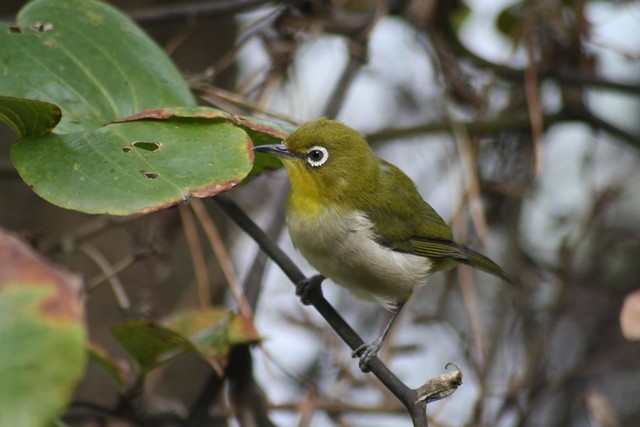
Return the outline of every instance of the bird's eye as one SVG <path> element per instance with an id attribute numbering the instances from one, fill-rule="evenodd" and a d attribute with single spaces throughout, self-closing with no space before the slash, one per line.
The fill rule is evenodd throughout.
<path id="1" fill-rule="evenodd" d="M 305 160 L 313 167 L 319 167 L 326 163 L 329 157 L 327 149 L 323 147 L 319 146 L 315 146 L 307 150 Z"/>

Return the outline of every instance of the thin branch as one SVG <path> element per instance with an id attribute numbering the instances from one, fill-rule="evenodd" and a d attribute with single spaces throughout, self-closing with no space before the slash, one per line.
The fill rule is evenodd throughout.
<path id="1" fill-rule="evenodd" d="M 460 266 L 457 270 L 462 298 L 468 318 L 469 328 L 472 347 L 472 357 L 475 364 L 477 372 L 483 372 L 482 368 L 486 365 L 487 357 L 486 331 L 484 330 L 480 308 L 480 304 L 476 284 L 471 271 L 471 267 L 465 266 Z"/>
<path id="2" fill-rule="evenodd" d="M 194 212 L 204 231 L 210 245 L 220 265 L 230 290 L 238 306 L 240 313 L 247 318 L 252 318 L 252 311 L 245 297 L 241 286 L 227 250 L 214 223 L 200 199 L 193 199 L 191 202 L 191 207 Z"/>
<path id="3" fill-rule="evenodd" d="M 539 96 L 539 84 L 538 77 L 536 73 L 537 66 L 536 62 L 533 30 L 529 24 L 525 24 L 525 45 L 528 58 L 528 63 L 524 72 L 524 87 L 529 116 L 531 124 L 531 132 L 533 147 L 533 172 L 534 176 L 539 176 L 541 168 L 541 150 L 540 145 L 544 130 L 544 121 Z"/>
<path id="4" fill-rule="evenodd" d="M 191 85 L 192 90 L 199 92 L 199 97 L 205 101 L 213 105 L 218 105 L 220 100 L 227 102 L 246 110 L 250 111 L 254 114 L 257 113 L 262 114 L 293 124 L 299 124 L 295 119 L 287 115 L 278 112 L 267 106 L 259 105 L 246 99 L 242 96 L 232 92 L 211 85 L 206 83 L 198 82 L 193 82 Z"/>
<path id="5" fill-rule="evenodd" d="M 487 222 L 482 203 L 482 197 L 479 179 L 476 164 L 476 154 L 473 149 L 469 136 L 465 131 L 464 126 L 459 126 L 457 121 L 450 119 L 451 128 L 456 144 L 460 159 L 462 172 L 469 204 L 469 209 L 474 227 L 479 238 L 483 246 L 486 247 L 488 232 Z M 447 113 L 450 118 L 453 116 L 452 109 L 448 108 Z"/>
<path id="6" fill-rule="evenodd" d="M 294 285 L 306 279 L 304 275 L 285 253 L 230 199 L 222 194 L 213 198 L 225 213 L 258 244 L 281 269 Z M 373 374 L 398 398 L 408 410 L 415 426 L 428 426 L 425 407 L 429 398 L 421 397 L 416 390 L 411 389 L 396 377 L 379 358 L 375 357 L 369 362 L 368 366 Z M 320 292 L 309 292 L 308 301 L 319 313 L 350 348 L 354 350 L 364 344 L 363 340 L 344 320 L 327 301 Z M 437 382 L 440 376 L 426 383 Z"/>
<path id="7" fill-rule="evenodd" d="M 88 281 L 87 286 L 88 293 L 106 281 L 116 276 L 137 262 L 143 259 L 151 256 L 155 254 L 154 250 L 143 249 L 127 255 L 115 263 L 113 265 L 111 270 L 108 274 L 103 271 Z"/>
<path id="8" fill-rule="evenodd" d="M 128 310 L 130 307 L 130 301 L 113 267 L 109 262 L 95 246 L 85 242 L 79 248 L 79 250 L 91 259 L 102 271 L 107 278 L 121 310 Z"/>
<path id="9" fill-rule="evenodd" d="M 113 227 L 124 225 L 138 220 L 143 217 L 139 215 L 133 215 L 124 217 L 100 216 L 92 220 L 82 223 L 69 232 L 57 237 L 43 240 L 39 247 L 45 255 L 58 250 L 69 251 L 73 250 L 77 244 L 103 232 L 108 231 Z"/>
<path id="10" fill-rule="evenodd" d="M 438 30 L 446 38 L 450 49 L 456 56 L 467 58 L 481 68 L 488 69 L 505 79 L 520 83 L 525 79 L 523 70 L 492 62 L 478 55 L 467 48 L 460 40 L 451 24 L 450 13 L 454 11 L 454 2 L 437 2 L 436 15 L 433 20 L 434 24 L 438 26 Z M 608 80 L 598 76 L 582 73 L 578 70 L 565 71 L 561 70 L 554 70 L 537 67 L 535 72 L 539 79 L 553 79 L 567 85 L 586 86 L 617 91 L 627 94 L 640 94 L 640 83 L 630 83 Z"/>
<path id="11" fill-rule="evenodd" d="M 211 294 L 210 283 L 204 254 L 199 240 L 196 225 L 192 214 L 187 205 L 179 205 L 179 211 L 185 236 L 190 253 L 197 286 L 199 303 L 202 308 L 208 307 L 211 303 Z"/>
<path id="12" fill-rule="evenodd" d="M 153 25 L 185 21 L 197 19 L 201 20 L 208 17 L 214 17 L 231 15 L 263 6 L 272 2 L 272 0 L 218 0 L 216 1 L 182 2 L 175 4 L 168 4 L 146 9 L 133 10 L 128 13 L 134 20 L 143 25 Z"/>
<path id="13" fill-rule="evenodd" d="M 607 120 L 596 115 L 587 109 L 583 109 L 582 111 L 572 112 L 575 119 L 583 121 L 588 124 L 609 134 L 636 149 L 640 149 L 640 135 L 635 135 L 623 129 Z"/>
<path id="14" fill-rule="evenodd" d="M 350 53 L 348 62 L 343 71 L 339 80 L 326 104 L 322 115 L 329 118 L 335 118 L 340 110 L 348 92 L 352 82 L 357 74 L 357 72 L 366 62 L 365 56 L 366 46 L 352 42 L 349 49 Z"/>
<path id="15" fill-rule="evenodd" d="M 224 379 L 212 372 L 208 376 L 189 412 L 187 419 L 182 423 L 182 427 L 197 427 L 205 425 L 209 413 L 209 409 L 211 405 L 219 396 L 225 383 Z"/>
<path id="16" fill-rule="evenodd" d="M 468 121 L 456 121 L 456 126 L 461 126 L 468 135 L 478 135 L 497 134 L 505 132 L 512 132 L 516 131 L 527 132 L 531 131 L 531 123 L 529 117 L 525 116 L 516 117 L 510 116 L 501 116 L 492 118 Z M 445 133 L 451 132 L 452 124 L 446 121 L 427 123 L 410 127 L 385 129 L 378 132 L 367 134 L 367 141 L 370 143 L 378 143 L 393 139 L 421 136 L 426 134 Z M 571 120 L 568 114 L 561 113 L 545 115 L 543 119 L 544 125 L 547 128 L 554 124 L 565 121 Z"/>
<path id="17" fill-rule="evenodd" d="M 251 308 L 255 312 L 257 306 L 260 298 L 261 290 L 261 279 L 267 264 L 268 258 L 264 251 L 259 251 L 254 260 L 245 277 L 243 285 L 244 292 Z M 266 231 L 267 236 L 275 241 L 284 228 L 283 214 L 284 202 L 281 198 L 286 197 L 286 191 L 283 189 L 277 193 L 281 196 L 276 197 L 277 201 L 275 204 L 278 208 L 274 211 L 274 216 Z"/>
<path id="18" fill-rule="evenodd" d="M 378 20 L 387 14 L 387 6 L 386 2 L 379 2 L 373 13 L 364 13 L 359 16 L 357 20 L 349 19 L 350 22 L 357 22 L 364 17 L 365 21 L 359 23 L 359 29 L 347 41 L 349 49 L 349 60 L 324 109 L 323 115 L 329 118 L 336 118 L 342 106 L 353 81 L 361 67 L 367 63 L 367 49 L 368 37 Z M 332 22 L 338 22 L 335 18 Z"/>

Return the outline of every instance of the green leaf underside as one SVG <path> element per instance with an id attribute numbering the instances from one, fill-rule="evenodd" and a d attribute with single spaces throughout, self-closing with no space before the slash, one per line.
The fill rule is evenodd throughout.
<path id="1" fill-rule="evenodd" d="M 61 117 L 61 111 L 56 105 L 44 102 L 13 97 L 0 96 L 0 120 L 5 122 L 18 136 L 38 136 L 43 135 L 51 131 L 59 121 Z"/>
<path id="2" fill-rule="evenodd" d="M 82 307 L 79 296 L 80 280 L 74 276 L 59 272 L 33 253 L 27 245 L 16 238 L 0 230 L 0 344 L 0 426 L 48 426 L 67 405 L 72 396 L 75 386 L 83 374 L 85 362 L 85 333 L 82 317 Z"/>
<path id="3" fill-rule="evenodd" d="M 26 5 L 19 14 L 16 25 L 0 24 L 0 94 L 49 102 L 59 106 L 64 116 L 56 129 L 57 133 L 71 133 L 99 127 L 112 120 L 144 110 L 169 105 L 195 105 L 195 101 L 180 73 L 160 48 L 126 16 L 105 3 L 83 0 L 37 0 Z"/>
<path id="4" fill-rule="evenodd" d="M 96 130 L 66 135 L 50 135 L 20 139 L 12 148 L 11 157 L 22 178 L 42 197 L 59 206 L 89 213 L 107 213 L 117 215 L 151 212 L 194 197 L 211 196 L 229 189 L 245 177 L 250 170 L 252 157 L 251 145 L 244 131 L 227 123 L 200 119 L 175 119 L 159 121 L 140 121 L 112 124 Z"/>
<path id="5" fill-rule="evenodd" d="M 114 326 L 113 331 L 114 336 L 118 341 L 133 358 L 136 362 L 140 370 L 143 374 L 177 355 L 193 349 L 192 344 L 185 338 L 179 334 L 164 327 L 145 320 L 138 320 L 127 322 Z"/>
<path id="6" fill-rule="evenodd" d="M 193 310 L 177 314 L 165 324 L 158 324 L 144 320 L 129 321 L 115 326 L 113 330 L 114 335 L 118 341 L 134 359 L 140 368 L 141 372 L 145 373 L 157 366 L 168 361 L 185 352 L 194 352 L 210 363 L 216 369 L 226 358 L 232 345 L 254 343 L 258 340 L 258 335 L 250 321 L 223 309 L 213 309 L 204 310 Z"/>

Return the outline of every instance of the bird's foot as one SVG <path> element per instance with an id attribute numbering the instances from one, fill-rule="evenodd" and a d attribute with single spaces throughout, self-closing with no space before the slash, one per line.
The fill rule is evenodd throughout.
<path id="1" fill-rule="evenodd" d="M 301 301 L 304 305 L 310 305 L 310 296 L 315 292 L 322 294 L 321 284 L 325 277 L 321 275 L 316 275 L 309 278 L 304 279 L 296 284 L 296 295 L 300 297 Z"/>
<path id="2" fill-rule="evenodd" d="M 377 354 L 380 349 L 382 341 L 380 339 L 376 339 L 376 340 L 369 344 L 363 344 L 357 348 L 351 353 L 353 358 L 359 357 L 359 367 L 363 373 L 370 372 L 370 369 L 368 365 L 371 360 L 372 359 L 377 356 Z"/>

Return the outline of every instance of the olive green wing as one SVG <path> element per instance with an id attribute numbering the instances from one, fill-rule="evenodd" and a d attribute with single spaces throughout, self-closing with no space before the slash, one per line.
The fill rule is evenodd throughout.
<path id="1" fill-rule="evenodd" d="M 434 271 L 452 268 L 456 262 L 467 264 L 503 279 L 509 281 L 503 270 L 494 262 L 484 255 L 453 242 L 450 228 L 433 208 L 423 200 L 412 181 L 400 169 L 380 159 L 380 178 L 373 197 L 369 197 L 360 208 L 374 224 L 373 230 L 379 243 L 395 251 L 408 253 L 429 258 L 435 263 Z"/>
<path id="2" fill-rule="evenodd" d="M 489 258 L 484 255 L 465 246 L 459 245 L 452 241 L 442 241 L 416 236 L 409 239 L 411 249 L 408 253 L 431 258 L 452 260 L 469 265 L 493 275 L 507 282 L 511 281 L 501 267 Z"/>
<path id="3" fill-rule="evenodd" d="M 408 239 L 412 236 L 421 236 L 443 240 L 452 240 L 452 234 L 450 228 L 432 207 L 422 199 L 413 181 L 395 166 L 385 161 L 380 159 L 378 180 L 371 183 L 371 191 L 359 195 L 351 201 L 356 204 L 358 209 L 366 214 L 373 224 L 374 232 L 384 241 L 399 243 Z"/>

